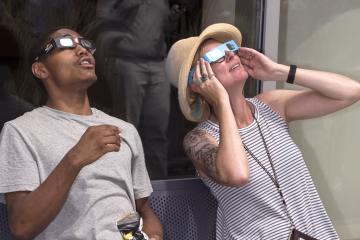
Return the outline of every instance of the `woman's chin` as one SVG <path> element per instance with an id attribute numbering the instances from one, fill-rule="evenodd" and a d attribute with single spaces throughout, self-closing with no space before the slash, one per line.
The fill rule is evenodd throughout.
<path id="1" fill-rule="evenodd" d="M 249 75 L 245 70 L 241 70 L 237 72 L 236 75 L 236 82 L 244 82 L 248 79 Z"/>

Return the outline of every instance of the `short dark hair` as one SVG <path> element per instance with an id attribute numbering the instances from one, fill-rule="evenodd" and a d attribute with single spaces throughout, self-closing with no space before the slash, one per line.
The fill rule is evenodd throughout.
<path id="1" fill-rule="evenodd" d="M 40 54 L 42 50 L 45 46 L 51 39 L 51 35 L 53 34 L 60 29 L 66 28 L 68 29 L 72 29 L 68 26 L 58 26 L 51 28 L 46 31 L 42 32 L 36 33 L 34 37 L 32 47 L 30 53 L 30 62 L 33 63 L 35 58 Z"/>

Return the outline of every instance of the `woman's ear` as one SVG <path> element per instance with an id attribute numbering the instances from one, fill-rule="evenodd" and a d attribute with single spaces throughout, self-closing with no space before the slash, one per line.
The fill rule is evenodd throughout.
<path id="1" fill-rule="evenodd" d="M 36 62 L 32 64 L 32 73 L 38 78 L 42 80 L 48 77 L 48 75 L 49 75 L 47 70 L 45 66 L 42 62 Z"/>

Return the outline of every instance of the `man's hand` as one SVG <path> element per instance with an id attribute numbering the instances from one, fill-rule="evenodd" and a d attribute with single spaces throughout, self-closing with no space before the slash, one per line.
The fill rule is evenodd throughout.
<path id="1" fill-rule="evenodd" d="M 95 161 L 99 158 L 106 153 L 111 152 L 115 152 L 119 151 L 120 147 L 121 140 L 120 135 L 120 131 L 118 127 L 111 125 L 100 125 L 96 126 L 92 126 L 87 129 L 78 142 L 67 154 L 67 155 L 75 165 L 81 168 Z"/>

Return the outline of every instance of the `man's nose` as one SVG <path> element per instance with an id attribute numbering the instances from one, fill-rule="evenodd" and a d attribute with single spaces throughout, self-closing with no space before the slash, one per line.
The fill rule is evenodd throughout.
<path id="1" fill-rule="evenodd" d="M 87 51 L 88 50 L 79 44 L 77 44 L 75 49 L 78 56 L 79 54 L 80 56 L 86 54 L 91 54 Z"/>

